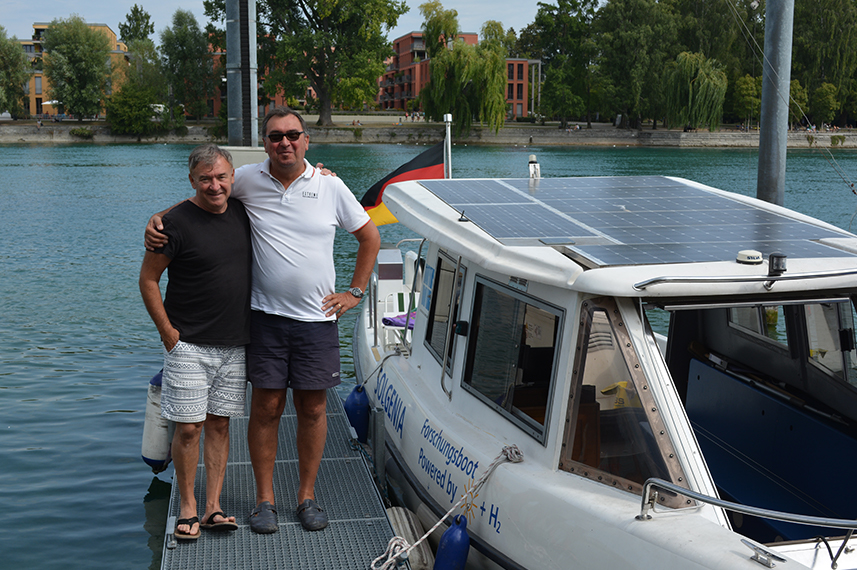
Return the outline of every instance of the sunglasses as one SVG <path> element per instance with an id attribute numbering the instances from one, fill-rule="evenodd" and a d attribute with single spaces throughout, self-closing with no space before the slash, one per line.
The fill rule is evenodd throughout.
<path id="1" fill-rule="evenodd" d="M 271 142 L 276 143 L 281 142 L 284 137 L 293 142 L 298 140 L 305 131 L 289 131 L 285 133 L 280 133 L 276 132 L 268 134 L 267 137 Z"/>

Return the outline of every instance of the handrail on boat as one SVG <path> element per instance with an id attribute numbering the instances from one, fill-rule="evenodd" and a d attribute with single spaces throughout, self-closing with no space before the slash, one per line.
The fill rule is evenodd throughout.
<path id="1" fill-rule="evenodd" d="M 765 275 L 751 276 L 730 276 L 716 277 L 694 276 L 664 276 L 651 278 L 634 284 L 633 288 L 638 291 L 644 290 L 651 285 L 665 283 L 730 283 L 763 282 L 766 289 L 770 290 L 776 281 L 787 281 L 805 279 L 811 279 L 857 275 L 857 270 L 834 270 L 823 272 L 794 274 L 774 276 Z"/>
<path id="2" fill-rule="evenodd" d="M 720 499 L 696 492 L 659 478 L 649 478 L 643 486 L 641 513 L 635 518 L 642 521 L 652 519 L 648 510 L 653 510 L 658 492 L 651 492 L 655 487 L 686 496 L 697 501 L 726 509 L 735 512 L 770 519 L 806 525 L 853 530 L 857 529 L 857 520 L 827 518 L 788 513 L 744 505 Z"/>

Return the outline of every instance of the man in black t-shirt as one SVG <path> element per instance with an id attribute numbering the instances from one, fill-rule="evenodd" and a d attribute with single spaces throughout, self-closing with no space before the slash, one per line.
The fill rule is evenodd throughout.
<path id="1" fill-rule="evenodd" d="M 227 516 L 221 511 L 220 500 L 229 448 L 229 417 L 243 415 L 246 383 L 245 346 L 249 341 L 251 251 L 249 221 L 242 204 L 230 196 L 234 175 L 231 154 L 213 144 L 205 144 L 193 150 L 189 159 L 189 179 L 196 194 L 163 217 L 164 229 L 170 240 L 163 248 L 146 252 L 142 265 L 139 283 L 145 305 L 160 334 L 164 347 L 164 368 L 161 406 L 162 416 L 177 423 L 171 449 L 180 496 L 180 516 L 174 532 L 178 539 L 197 539 L 201 529 L 236 530 L 235 516 Z M 203 428 L 205 432 L 206 503 L 201 525 L 197 514 L 194 483 L 199 456 L 199 440 Z M 164 270 L 168 271 L 166 298 L 162 302 L 159 283 Z"/>

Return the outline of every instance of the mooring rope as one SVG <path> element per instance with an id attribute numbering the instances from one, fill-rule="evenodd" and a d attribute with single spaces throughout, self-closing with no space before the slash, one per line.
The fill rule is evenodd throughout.
<path id="1" fill-rule="evenodd" d="M 408 544 L 404 538 L 397 536 L 390 539 L 386 551 L 372 562 L 369 570 L 388 570 L 394 568 L 402 561 L 406 560 L 411 551 L 419 545 L 439 527 L 466 499 L 469 494 L 477 495 L 482 486 L 500 463 L 507 461 L 514 463 L 522 462 L 524 457 L 522 453 L 515 444 L 508 446 L 504 446 L 501 452 L 488 467 L 477 481 L 470 493 L 464 493 L 461 497 L 437 523 L 412 545 Z M 381 560 L 385 560 L 380 566 L 376 566 Z"/>

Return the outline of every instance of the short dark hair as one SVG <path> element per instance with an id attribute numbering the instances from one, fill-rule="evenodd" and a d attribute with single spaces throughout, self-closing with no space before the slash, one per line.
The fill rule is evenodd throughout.
<path id="1" fill-rule="evenodd" d="M 267 136 L 267 124 L 272 118 L 281 117 L 293 116 L 297 117 L 301 125 L 301 130 L 307 133 L 307 125 L 303 117 L 299 113 L 288 107 L 280 106 L 274 106 L 268 111 L 263 120 L 262 127 L 261 129 L 263 137 Z"/>
<path id="2" fill-rule="evenodd" d="M 230 152 L 212 143 L 206 143 L 195 148 L 190 154 L 188 162 L 189 172 L 193 175 L 195 168 L 201 164 L 209 166 L 214 165 L 218 158 L 222 157 L 234 168 L 233 160 Z"/>

